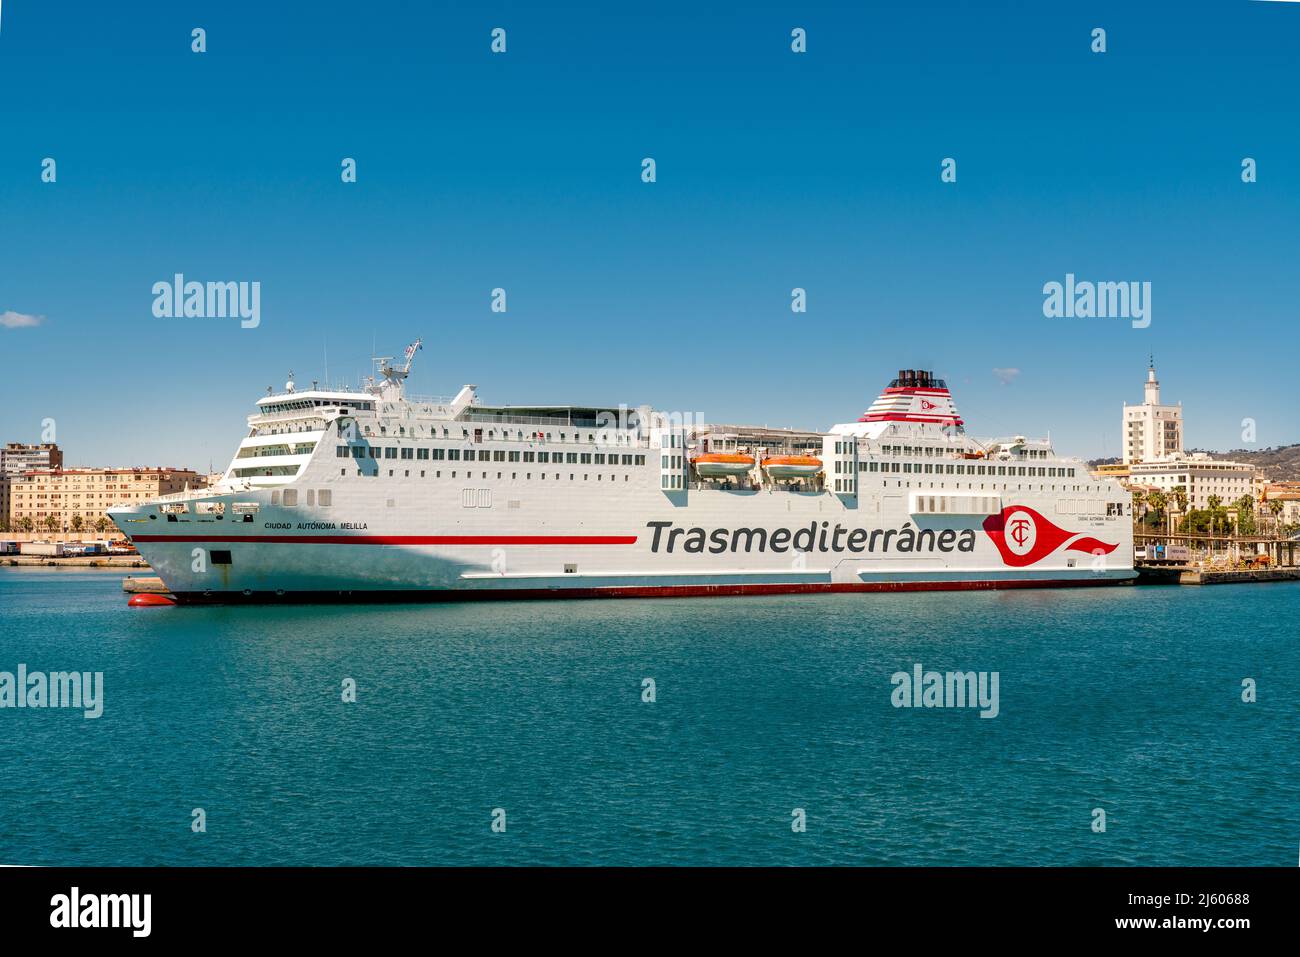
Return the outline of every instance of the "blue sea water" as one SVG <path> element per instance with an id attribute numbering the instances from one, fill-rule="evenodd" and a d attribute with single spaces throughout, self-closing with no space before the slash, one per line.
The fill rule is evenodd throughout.
<path id="1" fill-rule="evenodd" d="M 1296 865 L 1300 834 L 1300 584 L 636 601 L 569 601 L 363 607 L 129 609 L 116 572 L 0 568 L 0 669 L 103 671 L 105 704 L 98 720 L 67 710 L 0 709 L 0 863 L 141 865 L 402 864 Z M 983 720 L 974 709 L 902 709 L 891 706 L 892 673 L 924 669 L 999 671 L 999 716 Z M 1258 682 L 1258 701 L 1242 702 L 1242 679 Z M 195 807 L 206 810 L 207 833 L 190 830 Z M 343 679 L 356 679 L 357 702 L 341 701 Z M 791 831 L 794 808 L 806 809 L 807 832 Z M 1092 809 L 1105 808 L 1108 829 L 1094 834 Z M 491 831 L 494 808 L 506 809 L 506 832 Z M 657 701 L 642 702 L 644 678 L 654 678 Z"/>

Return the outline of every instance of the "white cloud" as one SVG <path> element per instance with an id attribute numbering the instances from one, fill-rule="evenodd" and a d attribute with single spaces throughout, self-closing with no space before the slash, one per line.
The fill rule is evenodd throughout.
<path id="1" fill-rule="evenodd" d="M 11 329 L 18 328 L 28 328 L 41 325 L 46 317 L 19 313 L 12 311 L 6 311 L 0 314 L 0 326 Z"/>
<path id="2" fill-rule="evenodd" d="M 1020 373 L 1019 368 L 995 368 L 991 371 L 1000 381 L 1004 385 L 1010 384 Z"/>

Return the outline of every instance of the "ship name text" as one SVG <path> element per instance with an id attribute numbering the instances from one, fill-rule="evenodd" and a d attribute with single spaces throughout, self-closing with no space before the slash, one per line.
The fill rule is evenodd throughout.
<path id="1" fill-rule="evenodd" d="M 970 529 L 913 529 L 909 521 L 900 529 L 882 529 L 848 528 L 837 523 L 833 526 L 827 521 L 813 522 L 807 527 L 796 530 L 780 528 L 771 531 L 761 528 L 714 529 L 710 532 L 700 527 L 680 528 L 667 521 L 647 522 L 647 528 L 655 530 L 650 551 L 672 553 L 680 540 L 681 550 L 686 553 L 763 552 L 890 552 L 974 552 L 976 533 Z"/>
<path id="2" fill-rule="evenodd" d="M 296 523 L 280 522 L 271 522 L 263 523 L 264 529 L 277 530 L 291 530 L 289 529 L 320 531 L 331 531 L 340 530 L 351 531 L 368 530 L 368 523 L 340 522 L 342 523 L 309 521 Z"/>

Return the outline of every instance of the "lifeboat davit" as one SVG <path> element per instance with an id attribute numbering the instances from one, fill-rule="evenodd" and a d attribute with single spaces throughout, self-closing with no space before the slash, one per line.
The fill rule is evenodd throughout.
<path id="1" fill-rule="evenodd" d="M 762 467 L 772 479 L 800 479 L 813 477 L 822 471 L 823 464 L 820 459 L 810 456 L 774 456 L 764 459 Z"/>
<path id="2" fill-rule="evenodd" d="M 728 478 L 746 475 L 755 466 L 754 456 L 742 454 L 708 453 L 696 457 L 691 461 L 701 478 Z"/>

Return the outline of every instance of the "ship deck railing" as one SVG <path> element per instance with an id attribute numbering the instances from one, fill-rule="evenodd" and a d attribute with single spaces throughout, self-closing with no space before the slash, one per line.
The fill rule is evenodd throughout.
<path id="1" fill-rule="evenodd" d="M 688 481 L 686 486 L 688 490 L 697 491 L 709 490 L 716 491 L 741 491 L 756 492 L 767 491 L 790 492 L 820 492 L 825 491 L 824 487 L 817 483 L 783 482 L 768 481 L 757 485 L 728 483 L 723 481 Z"/>

